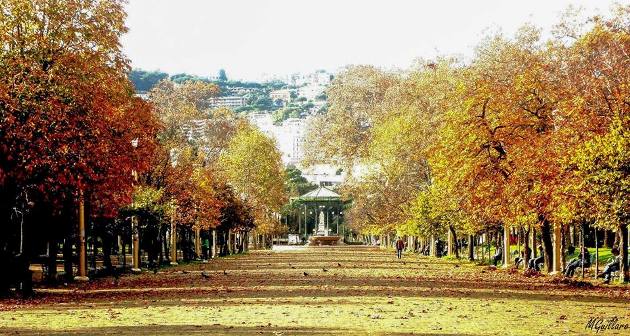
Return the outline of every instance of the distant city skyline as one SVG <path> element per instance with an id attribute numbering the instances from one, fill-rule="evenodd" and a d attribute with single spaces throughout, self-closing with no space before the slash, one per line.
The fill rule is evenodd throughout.
<path id="1" fill-rule="evenodd" d="M 492 1 L 409 1 L 405 0 L 373 1 L 347 0 L 343 1 L 235 0 L 202 1 L 198 0 L 131 0 L 127 6 L 129 33 L 122 38 L 123 48 L 135 68 L 163 71 L 172 74 L 183 72 L 203 76 L 216 76 L 220 69 L 225 69 L 229 78 L 244 80 L 259 80 L 296 73 L 308 73 L 320 69 L 333 72 L 350 64 L 370 64 L 385 68 L 408 68 L 416 58 L 433 58 L 440 55 L 458 55 L 469 57 L 488 29 L 495 31 L 499 30 L 509 36 L 525 23 L 531 23 L 541 27 L 547 31 L 560 20 L 560 14 L 570 5 L 583 8 L 585 14 L 606 13 L 614 1 L 567 1 L 549 1 L 535 0 L 526 2 Z"/>

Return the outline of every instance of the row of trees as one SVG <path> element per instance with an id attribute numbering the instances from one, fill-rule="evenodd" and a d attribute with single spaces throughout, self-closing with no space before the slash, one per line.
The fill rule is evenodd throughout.
<path id="1" fill-rule="evenodd" d="M 512 39 L 499 34 L 486 37 L 477 47 L 474 59 L 465 63 L 452 58 L 422 61 L 409 71 L 389 72 L 366 66 L 351 67 L 337 77 L 328 92 L 330 109 L 309 131 L 308 161 L 334 160 L 352 174 L 343 193 L 354 201 L 348 219 L 356 229 L 373 234 L 396 232 L 401 235 L 428 237 L 446 234 L 475 235 L 497 227 L 519 228 L 530 234 L 537 228 L 541 234 L 548 270 L 559 269 L 563 261 L 561 237 L 568 227 L 585 223 L 618 232 L 623 253 L 624 272 L 627 277 L 627 228 L 630 212 L 630 155 L 630 6 L 617 6 L 608 17 L 594 17 L 583 20 L 577 15 L 570 15 L 555 27 L 552 38 L 544 39 L 538 27 L 524 26 Z"/>
<path id="2" fill-rule="evenodd" d="M 149 102 L 135 97 L 129 74 L 129 60 L 121 53 L 120 37 L 126 32 L 123 0 L 0 0 L 0 220 L 2 224 L 0 239 L 0 263 L 23 281 L 30 277 L 28 265 L 40 255 L 46 255 L 50 278 L 55 278 L 58 248 L 62 246 L 67 277 L 72 276 L 77 250 L 89 244 L 96 255 L 103 252 L 105 266 L 110 266 L 110 254 L 140 238 L 140 245 L 133 248 L 148 252 L 150 261 L 169 260 L 169 249 L 177 244 L 175 230 L 179 231 L 181 244 L 186 247 L 206 230 L 216 229 L 225 252 L 232 249 L 233 233 L 239 233 L 241 243 L 247 240 L 247 232 L 256 226 L 260 234 L 279 229 L 271 219 L 285 201 L 284 177 L 279 154 L 273 141 L 227 110 L 206 110 L 206 99 L 219 93 L 218 85 L 201 82 L 189 82 L 179 85 L 167 80 L 159 83 L 150 93 Z M 4 277 L 0 289 L 6 289 L 12 280 Z M 85 218 L 85 228 L 78 225 Z"/>

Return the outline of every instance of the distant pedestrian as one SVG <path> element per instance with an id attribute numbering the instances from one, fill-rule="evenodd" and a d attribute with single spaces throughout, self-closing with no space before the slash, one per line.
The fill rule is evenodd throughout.
<path id="1" fill-rule="evenodd" d="M 405 243 L 401 237 L 398 237 L 397 241 L 396 242 L 397 258 L 400 259 L 402 258 L 402 252 L 405 246 Z"/>

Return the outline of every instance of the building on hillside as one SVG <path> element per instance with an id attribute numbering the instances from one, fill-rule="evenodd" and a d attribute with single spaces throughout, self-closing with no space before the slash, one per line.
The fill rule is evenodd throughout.
<path id="1" fill-rule="evenodd" d="M 302 168 L 302 175 L 310 182 L 317 185 L 324 186 L 335 186 L 340 184 L 344 182 L 347 176 L 346 172 L 333 165 L 329 164 L 318 164 L 310 167 Z"/>
<path id="2" fill-rule="evenodd" d="M 285 106 L 289 103 L 291 102 L 291 91 L 287 89 L 280 89 L 282 90 L 277 90 L 271 91 L 269 95 L 271 100 L 275 103 L 277 101 L 281 101 L 283 106 Z"/>
<path id="3" fill-rule="evenodd" d="M 298 165 L 303 158 L 303 149 L 307 124 L 311 120 L 298 118 L 289 118 L 279 125 L 274 125 L 271 114 L 269 113 L 253 113 L 249 115 L 250 121 L 260 129 L 264 133 L 275 140 L 278 147 L 282 155 L 282 160 L 285 165 Z"/>
<path id="4" fill-rule="evenodd" d="M 312 84 L 305 86 L 298 89 L 298 96 L 300 97 L 304 97 L 308 100 L 312 101 L 316 99 L 316 98 L 324 93 L 326 89 L 326 86 L 317 84 Z"/>
<path id="5" fill-rule="evenodd" d="M 245 97 L 237 96 L 225 96 L 221 97 L 213 97 L 208 100 L 209 106 L 212 108 L 225 107 L 232 108 L 236 108 L 244 106 L 247 102 Z"/>

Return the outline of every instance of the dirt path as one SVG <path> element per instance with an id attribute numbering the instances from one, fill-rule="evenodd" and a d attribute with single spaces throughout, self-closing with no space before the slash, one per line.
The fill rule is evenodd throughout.
<path id="1" fill-rule="evenodd" d="M 503 270 L 493 270 L 463 262 L 408 255 L 401 261 L 395 259 L 394 253 L 366 247 L 339 247 L 277 252 L 257 251 L 241 256 L 218 259 L 206 264 L 189 264 L 166 269 L 159 272 L 104 279 L 76 286 L 39 290 L 37 298 L 28 302 L 0 301 L 0 334 L 110 334 L 114 335 L 251 334 L 285 335 L 354 334 L 426 334 L 503 335 L 596 334 L 586 326 L 591 318 L 618 319 L 617 325 L 630 324 L 630 290 L 622 287 L 598 286 L 586 289 L 579 289 L 547 277 L 529 278 Z M 599 335 L 628 335 L 630 330 L 600 330 Z"/>

